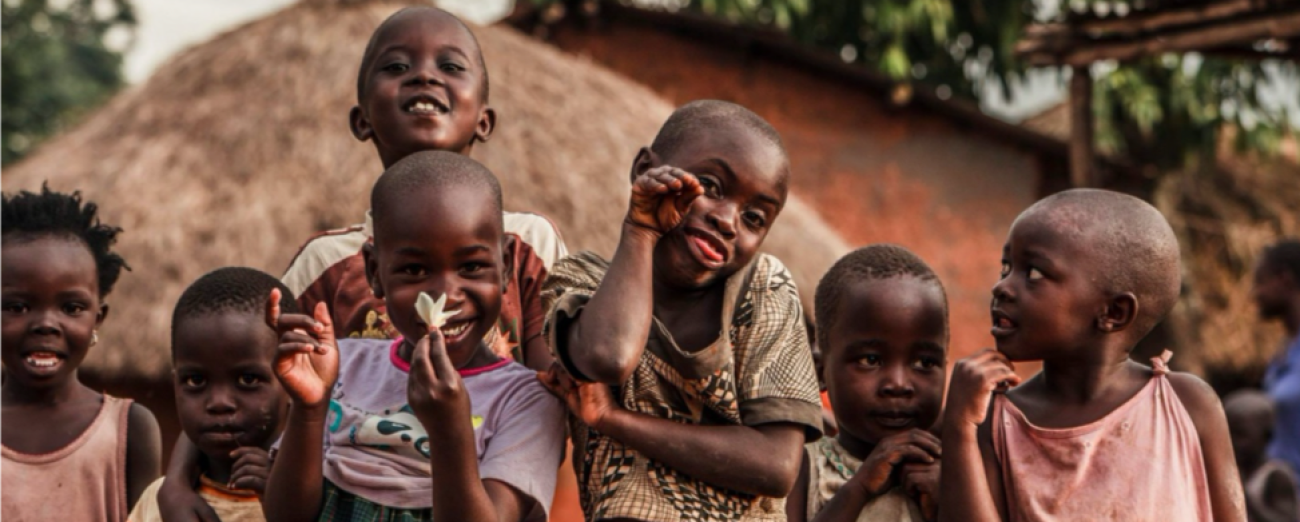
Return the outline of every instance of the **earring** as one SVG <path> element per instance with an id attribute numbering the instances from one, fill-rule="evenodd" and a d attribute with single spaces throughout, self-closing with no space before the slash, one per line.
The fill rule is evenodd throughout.
<path id="1" fill-rule="evenodd" d="M 89 346 L 93 347 L 97 345 L 99 341 L 97 330 L 93 330 L 92 335 Z"/>

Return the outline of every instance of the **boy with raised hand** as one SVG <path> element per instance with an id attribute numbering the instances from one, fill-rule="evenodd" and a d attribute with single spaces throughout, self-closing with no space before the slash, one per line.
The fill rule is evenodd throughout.
<path id="1" fill-rule="evenodd" d="M 798 475 L 803 443 L 820 437 L 821 416 L 818 387 L 798 296 L 790 274 L 776 258 L 757 252 L 787 198 L 789 163 L 777 132 L 757 115 L 738 105 L 719 101 L 697 101 L 680 108 L 668 119 L 651 146 L 640 151 L 632 168 L 632 194 L 618 249 L 610 262 L 586 251 L 558 262 L 544 287 L 544 297 L 550 311 L 548 337 L 562 367 L 542 375 L 545 383 L 566 398 L 574 415 L 574 460 L 584 512 L 589 520 L 785 520 L 783 501 Z"/>

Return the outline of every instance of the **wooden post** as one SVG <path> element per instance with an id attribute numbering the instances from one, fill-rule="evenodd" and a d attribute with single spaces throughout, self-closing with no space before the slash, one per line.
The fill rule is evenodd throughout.
<path id="1" fill-rule="evenodd" d="M 1088 187 L 1093 185 L 1095 179 L 1092 173 L 1093 161 L 1093 117 L 1091 108 L 1092 90 L 1092 81 L 1088 65 L 1072 66 L 1072 77 L 1070 82 L 1069 95 L 1070 139 L 1069 145 L 1070 177 L 1073 187 Z"/>

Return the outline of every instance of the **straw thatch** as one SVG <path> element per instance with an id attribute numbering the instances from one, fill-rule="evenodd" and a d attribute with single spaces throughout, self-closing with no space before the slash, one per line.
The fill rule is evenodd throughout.
<path id="1" fill-rule="evenodd" d="M 1283 237 L 1300 237 L 1300 163 L 1295 136 L 1284 138 L 1278 154 L 1265 157 L 1256 153 L 1243 153 L 1232 146 L 1234 132 L 1230 129 L 1222 138 L 1213 164 L 1189 167 L 1187 172 L 1161 174 L 1152 202 L 1165 214 L 1178 235 L 1182 249 L 1184 294 L 1166 322 L 1171 339 L 1181 353 L 1175 361 L 1180 367 L 1208 377 L 1221 391 L 1256 383 L 1269 359 L 1276 354 L 1283 338 L 1280 326 L 1261 323 L 1250 293 L 1253 266 L 1263 248 Z M 1023 122 L 1025 126 L 1067 140 L 1070 126 L 1067 107 L 1063 103 Z"/>
<path id="2" fill-rule="evenodd" d="M 135 270 L 124 276 L 110 300 L 113 310 L 100 335 L 104 340 L 88 359 L 87 370 L 121 378 L 160 378 L 169 371 L 168 332 L 172 305 L 186 284 L 208 270 L 225 265 L 248 265 L 280 273 L 302 241 L 315 231 L 358 222 L 367 206 L 369 188 L 381 169 L 370 144 L 356 142 L 347 131 L 346 113 L 354 102 L 355 68 L 370 32 L 385 17 L 402 6 L 398 3 L 311 0 L 245 25 L 185 51 L 161 66 L 149 81 L 122 94 L 70 132 L 49 141 L 26 160 L 4 172 L 4 190 L 33 189 L 46 179 L 57 190 L 79 189 L 102 206 L 104 221 L 125 227 L 119 248 Z M 541 212 L 556 222 L 571 250 L 592 249 L 608 254 L 613 250 L 628 191 L 627 171 L 638 147 L 648 142 L 672 108 L 649 90 L 590 63 L 562 53 L 503 27 L 476 28 L 492 77 L 492 103 L 499 111 L 499 127 L 492 140 L 474 153 L 502 179 L 507 209 Z M 768 249 L 786 261 L 809 296 L 818 276 L 847 248 L 797 197 L 792 199 L 768 242 Z"/>

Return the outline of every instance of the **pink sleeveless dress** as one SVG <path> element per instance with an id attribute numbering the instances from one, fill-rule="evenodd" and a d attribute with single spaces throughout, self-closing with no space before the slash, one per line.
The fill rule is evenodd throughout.
<path id="1" fill-rule="evenodd" d="M 101 409 L 88 428 L 68 445 L 53 452 L 40 455 L 21 453 L 6 447 L 1 448 L 3 466 L 0 517 L 4 522 L 51 521 L 55 520 L 120 522 L 128 518 L 125 480 L 127 425 L 131 400 L 104 395 Z"/>
<path id="2" fill-rule="evenodd" d="M 1088 425 L 1050 430 L 1034 426 L 1004 394 L 997 395 L 993 409 L 992 442 L 1001 470 L 1009 520 L 1016 522 L 1042 521 L 1209 522 L 1213 520 L 1202 450 L 1194 424 L 1168 379 L 1168 351 L 1153 360 L 1153 376 L 1140 392 L 1106 416 Z"/>

